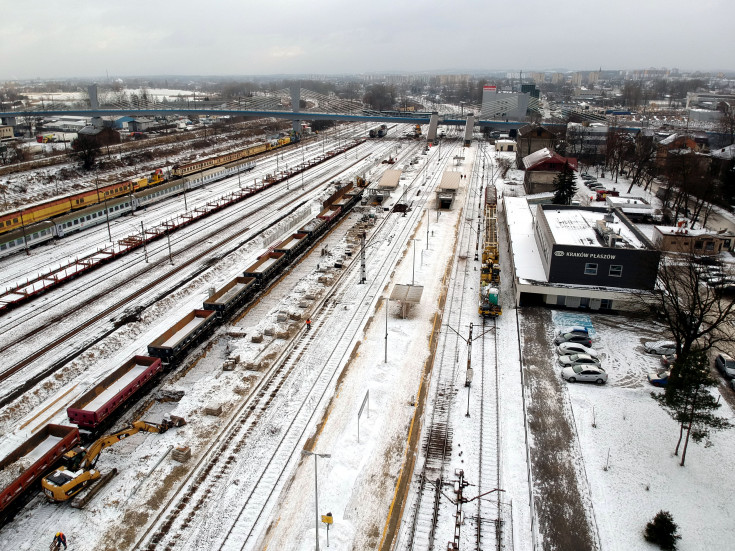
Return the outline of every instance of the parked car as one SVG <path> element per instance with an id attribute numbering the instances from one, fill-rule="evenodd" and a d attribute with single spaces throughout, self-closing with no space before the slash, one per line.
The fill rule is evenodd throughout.
<path id="1" fill-rule="evenodd" d="M 676 343 L 672 341 L 653 341 L 644 343 L 644 351 L 650 354 L 662 355 L 675 354 L 676 352 Z"/>
<path id="2" fill-rule="evenodd" d="M 677 356 L 674 352 L 674 354 L 668 354 L 662 355 L 660 360 L 662 365 L 663 366 L 669 368 L 675 364 L 673 363 L 677 360 Z"/>
<path id="3" fill-rule="evenodd" d="M 577 365 L 563 368 L 561 372 L 562 377 L 569 382 L 593 382 L 597 384 L 602 384 L 606 382 L 608 378 L 608 374 L 600 366 L 584 366 Z"/>
<path id="4" fill-rule="evenodd" d="M 598 358 L 599 354 L 595 349 L 587 347 L 581 344 L 569 342 L 561 343 L 557 348 L 557 354 L 561 356 L 562 355 L 579 354 L 586 354 L 594 358 Z"/>
<path id="5" fill-rule="evenodd" d="M 666 386 L 670 375 L 670 370 L 663 370 L 661 371 L 648 373 L 647 377 L 650 384 L 654 385 L 652 386 L 662 387 Z"/>
<path id="6" fill-rule="evenodd" d="M 565 367 L 578 365 L 583 366 L 593 366 L 600 367 L 600 360 L 586 354 L 572 354 L 570 355 L 563 355 L 558 358 L 558 362 L 561 367 Z"/>
<path id="7" fill-rule="evenodd" d="M 587 347 L 591 347 L 591 341 L 588 335 L 580 333 L 564 333 L 566 334 L 558 335 L 553 342 L 557 345 L 567 342 L 571 342 L 581 344 Z"/>
<path id="8" fill-rule="evenodd" d="M 558 329 L 557 334 L 558 335 L 569 333 L 578 333 L 586 335 L 589 333 L 587 328 L 583 326 L 565 326 Z"/>
<path id="9" fill-rule="evenodd" d="M 735 378 L 735 361 L 732 357 L 725 353 L 721 353 L 716 356 L 715 363 L 716 368 L 724 375 L 729 378 Z"/>
<path id="10" fill-rule="evenodd" d="M 694 262 L 698 264 L 710 266 L 718 266 L 722 264 L 718 257 L 714 256 L 701 256 L 694 259 Z"/>

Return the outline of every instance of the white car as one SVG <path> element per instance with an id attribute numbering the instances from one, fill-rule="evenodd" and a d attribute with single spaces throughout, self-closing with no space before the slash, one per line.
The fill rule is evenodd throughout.
<path id="1" fill-rule="evenodd" d="M 600 367 L 592 366 L 583 366 L 577 365 L 575 366 L 563 368 L 561 372 L 562 377 L 569 382 L 593 382 L 597 384 L 602 384 L 606 382 L 608 378 L 608 374 Z"/>
<path id="2" fill-rule="evenodd" d="M 675 354 L 676 352 L 676 343 L 672 341 L 653 341 L 644 343 L 644 351 L 650 354 L 662 355 Z"/>
<path id="3" fill-rule="evenodd" d="M 563 355 L 558 358 L 558 362 L 561 367 L 576 366 L 593 366 L 600 367 L 600 360 L 585 354 L 572 354 L 570 355 Z"/>
<path id="4" fill-rule="evenodd" d="M 594 358 L 598 358 L 599 354 L 595 349 L 587 347 L 581 344 L 577 343 L 569 342 L 559 344 L 556 350 L 558 355 L 586 354 Z"/>

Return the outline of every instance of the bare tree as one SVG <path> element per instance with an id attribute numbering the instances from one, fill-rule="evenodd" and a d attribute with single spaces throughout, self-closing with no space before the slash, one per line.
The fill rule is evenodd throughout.
<path id="1" fill-rule="evenodd" d="M 685 357 L 695 348 L 706 351 L 715 346 L 734 341 L 734 333 L 730 325 L 735 307 L 735 298 L 723 294 L 719 288 L 708 284 L 704 279 L 704 271 L 694 255 L 668 252 L 661 255 L 657 284 L 657 288 L 652 294 L 640 293 L 640 302 L 652 315 L 666 324 L 676 344 L 676 349 L 678 357 Z"/>
<path id="2" fill-rule="evenodd" d="M 652 392 L 651 395 L 671 417 L 679 423 L 679 435 L 674 454 L 678 456 L 681 447 L 682 454 L 680 465 L 684 466 L 690 437 L 696 444 L 708 438 L 712 432 L 731 428 L 732 424 L 728 420 L 713 414 L 721 405 L 708 389 L 718 384 L 710 374 L 709 364 L 706 354 L 701 350 L 693 350 L 678 359 L 672 371 L 663 394 Z"/>

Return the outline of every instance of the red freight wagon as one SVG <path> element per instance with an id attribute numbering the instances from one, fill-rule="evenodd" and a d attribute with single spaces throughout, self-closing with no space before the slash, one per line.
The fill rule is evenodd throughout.
<path id="1" fill-rule="evenodd" d="M 79 431 L 76 427 L 48 424 L 0 461 L 0 518 L 2 522 L 9 519 L 16 508 L 24 503 L 19 499 L 41 479 L 55 467 L 58 460 L 68 451 L 75 447 L 80 441 Z"/>
<path id="2" fill-rule="evenodd" d="M 162 369 L 161 359 L 144 356 L 135 356 L 109 375 L 101 382 L 85 393 L 67 409 L 67 414 L 71 422 L 82 428 L 91 430 L 95 429 L 118 408 L 122 405 Z"/>

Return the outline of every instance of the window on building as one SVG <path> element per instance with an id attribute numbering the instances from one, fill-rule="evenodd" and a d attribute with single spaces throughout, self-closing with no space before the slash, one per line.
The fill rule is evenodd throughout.
<path id="1" fill-rule="evenodd" d="M 695 240 L 694 246 L 695 250 L 701 250 L 703 246 L 703 241 L 699 240 L 697 240 L 696 242 Z"/>
<path id="2" fill-rule="evenodd" d="M 729 239 L 727 239 L 723 241 L 723 247 L 728 250 L 730 249 L 731 243 Z"/>
<path id="3" fill-rule="evenodd" d="M 621 265 L 611 265 L 609 269 L 609 276 L 614 277 L 621 277 L 622 275 L 623 266 Z"/>
<path id="4" fill-rule="evenodd" d="M 612 309 L 612 300 L 610 299 L 601 299 L 600 308 L 603 309 Z"/>
<path id="5" fill-rule="evenodd" d="M 705 251 L 709 251 L 710 252 L 714 251 L 714 242 L 710 241 L 705 244 Z"/>
<path id="6" fill-rule="evenodd" d="M 585 265 L 584 274 L 587 275 L 597 275 L 598 265 L 597 263 L 586 263 Z"/>

